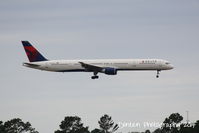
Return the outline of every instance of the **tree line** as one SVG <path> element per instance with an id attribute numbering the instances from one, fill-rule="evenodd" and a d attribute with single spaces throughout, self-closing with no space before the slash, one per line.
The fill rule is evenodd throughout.
<path id="1" fill-rule="evenodd" d="M 164 120 L 162 125 L 161 128 L 156 129 L 153 133 L 199 133 L 199 121 L 198 119 L 195 123 L 185 122 L 187 123 L 182 123 L 183 117 L 178 113 L 172 113 L 169 117 Z"/>
<path id="2" fill-rule="evenodd" d="M 68 116 L 64 118 L 64 119 L 59 126 L 60 129 L 59 129 L 53 132 L 56 133 L 112 133 L 116 131 L 119 128 L 118 125 L 113 122 L 112 117 L 106 114 L 102 116 L 98 122 L 99 126 L 99 128 L 96 128 L 91 131 L 89 131 L 89 127 L 84 125 L 81 121 L 81 118 L 77 116 Z M 39 132 L 35 130 L 29 122 L 24 122 L 19 118 L 14 118 L 14 119 L 6 121 L 5 123 L 1 121 L 0 122 L 0 133 L 39 133 Z"/>
<path id="3" fill-rule="evenodd" d="M 89 127 L 84 125 L 81 121 L 81 118 L 77 116 L 69 116 L 65 117 L 63 121 L 62 120 L 58 130 L 54 131 L 54 133 L 112 133 L 116 132 L 119 128 L 118 124 L 114 123 L 111 116 L 105 114 L 98 120 L 99 127 L 89 131 Z M 172 113 L 169 117 L 164 119 L 162 126 L 151 133 L 198 133 L 199 133 L 199 120 L 194 123 L 182 123 L 183 117 L 178 113 Z M 6 121 L 7 122 L 0 121 L 0 133 L 39 133 L 36 129 L 32 127 L 32 125 L 28 122 L 24 122 L 19 118 L 14 118 L 14 119 Z M 149 130 L 145 130 L 147 131 L 141 133 L 150 133 L 152 132 Z M 134 132 L 128 132 L 131 133 L 136 133 Z"/>

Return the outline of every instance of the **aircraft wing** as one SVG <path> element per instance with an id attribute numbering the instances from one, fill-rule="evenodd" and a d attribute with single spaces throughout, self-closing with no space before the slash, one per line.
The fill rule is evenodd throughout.
<path id="1" fill-rule="evenodd" d="M 82 67 L 84 67 L 86 71 L 95 72 L 102 72 L 104 68 L 99 66 L 89 64 L 82 62 L 78 62 L 80 63 Z"/>

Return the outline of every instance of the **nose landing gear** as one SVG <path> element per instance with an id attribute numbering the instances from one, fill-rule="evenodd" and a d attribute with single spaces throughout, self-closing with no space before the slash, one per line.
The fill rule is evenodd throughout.
<path id="1" fill-rule="evenodd" d="M 157 70 L 157 73 L 156 78 L 159 78 L 160 70 Z"/>

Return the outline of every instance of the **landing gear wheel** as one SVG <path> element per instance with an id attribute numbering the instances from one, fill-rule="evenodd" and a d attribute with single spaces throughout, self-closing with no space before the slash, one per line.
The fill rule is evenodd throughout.
<path id="1" fill-rule="evenodd" d="M 96 75 L 99 73 L 98 72 L 94 72 L 94 76 L 91 77 L 91 79 L 98 79 L 100 77 Z"/>
<path id="2" fill-rule="evenodd" d="M 159 78 L 160 70 L 157 70 L 157 73 L 156 78 Z"/>
<path id="3" fill-rule="evenodd" d="M 98 79 L 100 77 L 98 76 L 92 76 L 91 79 Z"/>

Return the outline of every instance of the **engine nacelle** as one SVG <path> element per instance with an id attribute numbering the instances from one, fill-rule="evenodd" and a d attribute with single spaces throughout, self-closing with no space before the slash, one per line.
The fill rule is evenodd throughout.
<path id="1" fill-rule="evenodd" d="M 117 69 L 113 68 L 104 68 L 102 72 L 108 75 L 116 75 L 117 73 Z"/>

